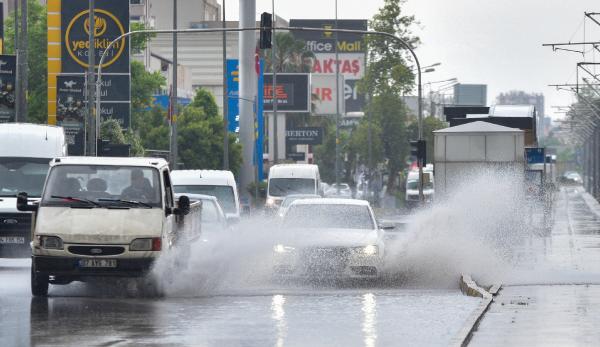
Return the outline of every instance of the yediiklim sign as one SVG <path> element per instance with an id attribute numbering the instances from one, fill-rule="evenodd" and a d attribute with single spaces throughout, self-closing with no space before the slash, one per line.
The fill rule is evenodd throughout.
<path id="1" fill-rule="evenodd" d="M 89 20 L 88 1 L 76 0 L 62 0 L 61 7 L 62 61 L 62 73 L 79 73 L 88 68 L 89 33 L 92 29 L 94 33 L 94 43 L 96 68 L 102 53 L 107 49 L 110 42 L 119 36 L 129 31 L 129 1 L 115 0 L 97 0 L 95 4 L 94 23 L 90 25 Z M 129 73 L 129 42 L 128 38 L 123 38 L 109 49 L 103 65 L 103 71 L 113 73 Z"/>

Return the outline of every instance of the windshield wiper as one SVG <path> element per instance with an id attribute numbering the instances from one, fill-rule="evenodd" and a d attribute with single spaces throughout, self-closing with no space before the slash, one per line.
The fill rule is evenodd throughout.
<path id="1" fill-rule="evenodd" d="M 97 200 L 99 201 L 112 202 L 118 202 L 127 204 L 132 205 L 138 206 L 142 206 L 146 208 L 152 208 L 152 206 L 146 203 L 139 201 L 128 200 L 120 199 L 113 199 L 101 198 Z"/>
<path id="2" fill-rule="evenodd" d="M 52 195 L 51 198 L 59 199 L 63 199 L 71 201 L 86 203 L 87 203 L 96 207 L 102 207 L 101 205 L 91 200 L 83 198 L 79 198 L 67 196 L 64 196 Z"/>

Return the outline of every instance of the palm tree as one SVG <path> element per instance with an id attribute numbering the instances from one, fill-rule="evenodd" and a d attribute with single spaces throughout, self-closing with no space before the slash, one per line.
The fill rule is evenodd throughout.
<path id="1" fill-rule="evenodd" d="M 275 69 L 277 72 L 290 73 L 307 73 L 311 72 L 314 55 L 311 51 L 306 50 L 304 40 L 297 40 L 290 32 L 277 32 L 275 35 Z M 265 60 L 265 72 L 273 72 L 272 65 L 272 49 L 262 50 L 262 56 Z"/>

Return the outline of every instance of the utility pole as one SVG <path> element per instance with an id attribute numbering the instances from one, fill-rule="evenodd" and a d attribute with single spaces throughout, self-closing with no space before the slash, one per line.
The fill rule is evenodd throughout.
<path id="1" fill-rule="evenodd" d="M 21 0 L 21 32 L 20 37 L 21 41 L 18 59 L 19 59 L 20 63 L 18 70 L 20 70 L 20 109 L 19 109 L 21 121 L 26 122 L 28 109 L 27 108 L 28 75 L 28 66 L 27 62 L 28 56 L 28 30 L 27 15 L 28 13 L 27 0 Z"/>
<path id="2" fill-rule="evenodd" d="M 178 48 L 177 36 L 177 32 L 173 32 L 173 60 L 171 106 L 172 110 L 171 117 L 171 141 L 170 148 L 171 146 L 170 157 L 170 169 L 177 169 L 177 159 L 178 155 L 177 140 L 177 117 L 178 109 L 177 105 L 178 95 L 178 56 L 177 52 Z M 177 0 L 173 0 L 173 28 L 177 31 Z"/>
<path id="3" fill-rule="evenodd" d="M 223 156 L 223 170 L 229 170 L 229 132 L 228 107 L 229 97 L 227 91 L 227 47 L 226 30 L 222 34 L 222 38 L 223 50 L 222 54 L 223 74 L 223 119 L 224 123 Z M 222 27 L 226 29 L 226 12 L 225 5 L 226 1 L 223 0 L 222 5 Z"/>
<path id="4" fill-rule="evenodd" d="M 87 132 L 87 156 L 97 156 L 96 148 L 97 144 L 97 137 L 99 138 L 100 134 L 96 132 L 96 122 L 100 123 L 100 114 L 96 115 L 94 113 L 94 99 L 95 77 L 95 31 L 96 31 L 94 14 L 95 8 L 95 0 L 89 0 L 89 7 L 88 20 L 89 24 L 88 31 L 88 38 L 89 42 L 88 57 L 87 82 Z"/>
<path id="5" fill-rule="evenodd" d="M 13 0 L 14 10 L 13 12 L 14 16 L 14 27 L 15 25 L 14 34 L 14 43 L 16 59 L 16 63 L 17 67 L 15 83 L 15 122 L 19 122 L 22 121 L 20 103 L 21 105 L 21 86 L 20 75 L 21 71 L 20 66 L 20 52 L 19 29 L 19 22 L 18 11 L 19 5 L 18 0 Z"/>
<path id="6" fill-rule="evenodd" d="M 246 188 L 254 181 L 254 134 L 253 105 L 249 102 L 239 102 L 239 140 L 243 147 L 242 158 L 242 164 L 240 172 L 240 194 L 242 195 L 244 202 L 249 204 L 250 198 Z M 239 35 L 239 100 L 254 100 L 257 88 L 257 74 L 255 68 L 256 40 L 256 33 L 253 29 L 252 31 L 242 31 Z M 239 27 L 242 28 L 256 27 L 256 0 L 245 0 L 240 2 L 239 11 Z"/>
<path id="7" fill-rule="evenodd" d="M 275 27 L 276 25 L 276 19 L 274 7 L 274 0 L 272 0 L 272 18 L 273 16 L 272 25 L 273 26 L 272 33 L 272 40 L 271 57 L 273 74 L 272 83 L 272 95 L 271 95 L 273 114 L 273 147 L 273 161 L 276 165 L 278 162 L 278 117 L 277 113 L 278 103 L 276 89 L 277 68 L 276 61 L 276 50 L 277 44 Z"/>

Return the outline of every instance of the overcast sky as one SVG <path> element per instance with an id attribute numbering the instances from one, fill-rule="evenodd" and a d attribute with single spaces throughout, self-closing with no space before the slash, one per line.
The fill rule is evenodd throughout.
<path id="1" fill-rule="evenodd" d="M 551 107 L 569 105 L 573 99 L 572 93 L 557 90 L 547 84 L 575 83 L 576 63 L 582 61 L 600 61 L 600 52 L 592 50 L 585 55 L 568 52 L 554 52 L 548 47 L 542 47 L 542 43 L 571 42 L 582 42 L 585 34 L 587 40 L 600 41 L 600 27 L 589 20 L 583 21 L 585 12 L 600 12 L 600 2 L 595 0 L 408 0 L 403 8 L 404 13 L 415 16 L 420 23 L 413 30 L 421 38 L 422 44 L 417 51 L 422 66 L 442 62 L 435 72 L 424 75 L 424 82 L 441 80 L 455 77 L 462 83 L 480 83 L 488 85 L 488 104 L 493 104 L 498 93 L 513 90 L 522 90 L 529 92 L 544 93 L 546 100 L 546 114 L 559 117 Z M 287 19 L 298 18 L 334 18 L 334 0 L 275 0 L 275 14 Z M 338 17 L 344 19 L 370 19 L 383 4 L 383 0 L 338 0 Z M 238 16 L 238 0 L 226 2 L 228 20 L 236 20 Z M 271 9 L 271 0 L 256 0 L 257 14 Z M 585 50 L 580 46 L 571 46 L 576 50 Z"/>

